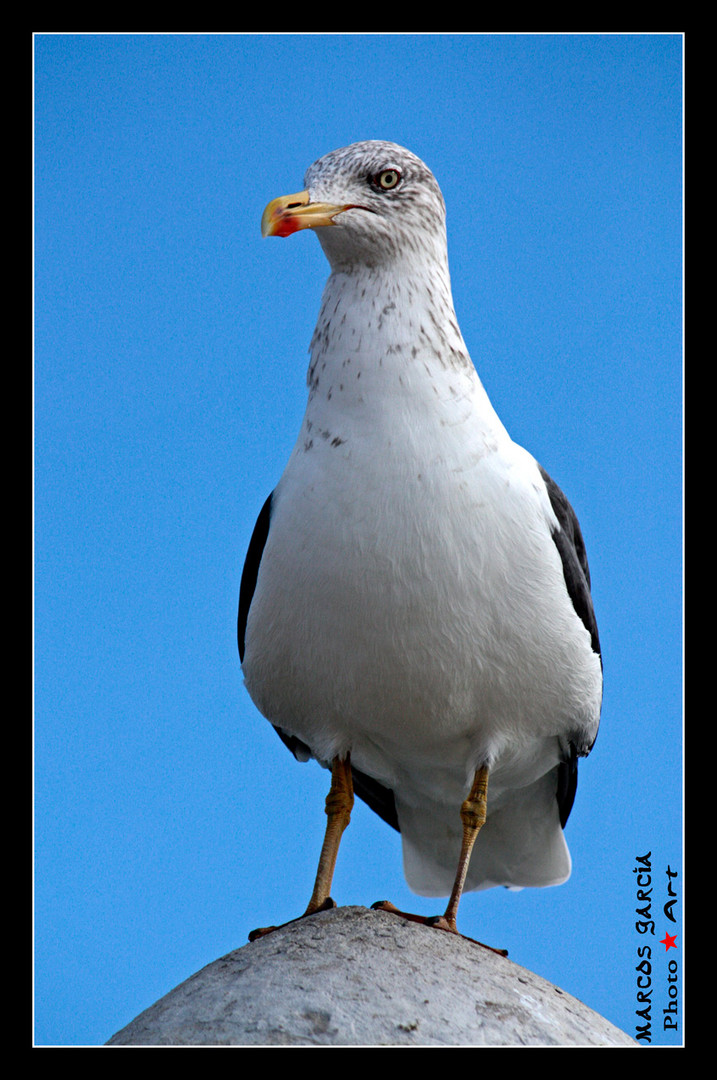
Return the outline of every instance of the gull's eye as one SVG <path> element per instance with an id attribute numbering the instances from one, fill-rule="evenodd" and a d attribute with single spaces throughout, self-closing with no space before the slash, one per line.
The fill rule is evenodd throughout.
<path id="1" fill-rule="evenodd" d="M 399 170 L 394 168 L 389 168 L 381 171 L 372 178 L 372 182 L 378 190 L 386 191 L 394 189 L 399 183 L 401 179 L 401 174 Z"/>

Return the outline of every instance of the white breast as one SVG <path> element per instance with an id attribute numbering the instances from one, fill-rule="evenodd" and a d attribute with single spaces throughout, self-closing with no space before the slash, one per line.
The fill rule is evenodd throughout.
<path id="1" fill-rule="evenodd" d="M 452 787 L 462 792 L 477 763 L 531 740 L 554 737 L 589 722 L 599 690 L 599 662 L 567 596 L 560 560 L 550 535 L 551 510 L 536 464 L 491 418 L 481 420 L 482 387 L 464 379 L 462 396 L 448 394 L 449 408 L 437 410 L 433 388 L 429 422 L 423 418 L 415 385 L 406 389 L 406 410 L 392 406 L 372 419 L 370 440 L 357 402 L 337 411 L 334 386 L 330 412 L 317 394 L 275 496 L 271 525 L 249 618 L 244 669 L 248 689 L 261 711 L 274 723 L 304 740 L 322 761 L 350 749 L 355 765 L 396 789 L 407 770 L 434 792 L 446 790 L 443 772 L 453 775 Z"/>

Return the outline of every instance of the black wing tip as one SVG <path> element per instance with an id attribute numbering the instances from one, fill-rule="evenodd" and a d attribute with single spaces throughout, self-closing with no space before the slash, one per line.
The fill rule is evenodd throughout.
<path id="1" fill-rule="evenodd" d="M 559 812 L 560 826 L 564 829 L 572 810 L 577 790 L 578 774 L 578 754 L 575 745 L 570 743 L 570 756 L 559 764 L 557 772 L 557 786 L 556 795 Z"/>
<path id="2" fill-rule="evenodd" d="M 352 774 L 355 793 L 384 821 L 395 830 L 400 833 L 400 828 L 393 791 L 352 766 Z"/>
<path id="3" fill-rule="evenodd" d="M 380 817 L 399 833 L 400 829 L 393 791 L 352 765 L 351 767 L 354 790 L 355 794 L 360 798 Z M 296 736 L 289 734 L 276 725 L 272 725 L 280 738 L 297 760 L 304 762 L 314 756 L 309 746 Z M 329 763 L 322 763 L 327 767 Z"/>

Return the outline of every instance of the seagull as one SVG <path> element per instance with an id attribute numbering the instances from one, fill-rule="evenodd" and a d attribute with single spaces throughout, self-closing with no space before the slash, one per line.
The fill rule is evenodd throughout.
<path id="1" fill-rule="evenodd" d="M 240 585 L 238 638 L 244 681 L 253 702 L 299 761 L 315 759 L 331 771 L 326 830 L 313 892 L 304 916 L 335 906 L 330 891 L 340 841 L 357 795 L 401 834 L 404 872 L 412 892 L 449 898 L 444 915 L 423 920 L 386 903 L 375 905 L 457 934 L 458 903 L 464 890 L 553 886 L 569 878 L 571 862 L 563 831 L 575 797 L 578 759 L 589 754 L 597 735 L 602 697 L 602 664 L 585 548 L 577 518 L 565 495 L 531 455 L 511 439 L 486 394 L 459 329 L 451 294 L 443 194 L 431 171 L 417 156 L 393 142 L 370 140 L 330 152 L 308 168 L 302 192 L 271 200 L 262 217 L 262 235 L 287 237 L 306 228 L 315 231 L 331 267 L 310 349 L 307 406 L 297 440 L 282 476 L 261 509 L 249 545 Z"/>

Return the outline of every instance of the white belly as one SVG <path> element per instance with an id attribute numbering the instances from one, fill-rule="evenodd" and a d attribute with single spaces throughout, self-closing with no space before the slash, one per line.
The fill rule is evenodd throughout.
<path id="1" fill-rule="evenodd" d="M 316 469 L 322 460 L 295 454 L 275 495 L 271 524 L 248 621 L 244 669 L 247 687 L 258 708 L 271 722 L 304 740 L 321 761 L 350 750 L 354 764 L 398 792 L 410 772 L 413 786 L 432 798 L 448 794 L 461 800 L 478 764 L 508 755 L 518 765 L 506 771 L 506 783 L 525 783 L 557 762 L 557 737 L 589 725 L 599 708 L 599 662 L 567 596 L 560 561 L 551 539 L 544 505 L 526 475 L 524 452 L 515 447 L 520 469 L 491 453 L 478 455 L 469 471 L 454 472 L 428 461 L 411 476 L 392 471 L 390 456 L 368 489 L 365 473 L 350 456 L 328 458 L 332 469 Z M 549 764 L 535 747 L 549 745 Z"/>

